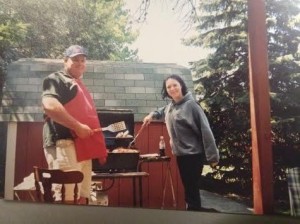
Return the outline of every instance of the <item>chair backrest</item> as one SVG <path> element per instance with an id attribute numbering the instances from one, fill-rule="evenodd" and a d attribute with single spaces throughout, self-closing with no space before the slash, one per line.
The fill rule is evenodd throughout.
<path id="1" fill-rule="evenodd" d="M 55 170 L 51 170 L 34 166 L 34 170 L 35 184 L 37 196 L 38 200 L 40 201 L 53 203 L 55 201 L 53 196 L 52 185 L 55 184 L 60 184 L 62 185 L 61 190 L 61 203 L 65 203 L 65 184 L 74 184 L 74 201 L 73 199 L 74 204 L 77 204 L 78 196 L 78 183 L 81 183 L 83 179 L 83 173 L 79 171 L 69 171 Z M 44 194 L 42 194 L 41 190 L 40 183 L 42 184 L 44 192 Z"/>

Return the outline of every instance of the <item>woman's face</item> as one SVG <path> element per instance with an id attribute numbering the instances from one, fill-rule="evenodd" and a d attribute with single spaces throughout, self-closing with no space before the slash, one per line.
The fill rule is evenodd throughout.
<path id="1" fill-rule="evenodd" d="M 182 90 L 182 88 L 180 84 L 177 80 L 170 78 L 167 80 L 166 81 L 166 89 L 169 96 L 176 102 L 180 101 L 183 97 Z"/>

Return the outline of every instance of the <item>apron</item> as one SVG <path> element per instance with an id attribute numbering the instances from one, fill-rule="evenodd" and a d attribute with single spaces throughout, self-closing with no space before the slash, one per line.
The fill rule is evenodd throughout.
<path id="1" fill-rule="evenodd" d="M 95 129 L 100 128 L 100 124 L 94 103 L 92 98 L 90 94 L 86 88 L 80 80 L 76 80 L 77 88 L 77 92 L 75 97 L 70 101 L 64 105 L 65 108 L 69 114 L 75 118 L 81 123 L 88 125 L 91 129 Z M 107 151 L 104 137 L 102 131 L 97 131 L 91 136 L 84 138 L 75 137 L 74 140 L 76 150 L 77 160 L 78 162 L 91 159 L 98 158 L 105 158 L 107 155 Z"/>

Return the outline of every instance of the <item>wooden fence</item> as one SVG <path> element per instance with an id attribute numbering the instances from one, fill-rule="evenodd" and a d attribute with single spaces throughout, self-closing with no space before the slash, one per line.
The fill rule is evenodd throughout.
<path id="1" fill-rule="evenodd" d="M 17 128 L 17 137 L 15 169 L 15 186 L 23 182 L 24 178 L 31 174 L 33 170 L 33 166 L 47 167 L 42 146 L 42 122 L 19 122 Z M 180 179 L 176 165 L 175 157 L 173 157 L 170 150 L 169 139 L 165 125 L 161 122 L 153 122 L 147 127 L 146 127 L 137 140 L 136 146 L 140 151 L 141 154 L 158 153 L 158 148 L 159 136 L 163 135 L 166 141 L 166 155 L 170 156 L 171 160 L 170 164 L 174 187 L 177 206 L 174 208 L 172 193 L 169 182 L 167 182 L 165 204 L 164 208 L 168 209 L 176 209 L 181 210 L 185 208 L 184 198 L 184 194 Z M 142 166 L 143 171 L 147 172 L 150 174 L 148 178 L 143 178 L 142 184 L 143 188 L 143 207 L 148 208 L 161 208 L 162 202 L 164 178 L 166 174 L 166 164 L 164 163 L 154 162 L 156 163 L 144 163 Z M 132 183 L 130 179 L 117 179 L 114 184 L 113 188 L 107 191 L 109 200 L 109 206 L 124 207 L 133 207 L 132 192 Z M 135 133 L 137 133 L 141 126 L 141 123 L 137 122 L 135 125 Z M 28 200 L 25 196 L 24 200 Z"/>

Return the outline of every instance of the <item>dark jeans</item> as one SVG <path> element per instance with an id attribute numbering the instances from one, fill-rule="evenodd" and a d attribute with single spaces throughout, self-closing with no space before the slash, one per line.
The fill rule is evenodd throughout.
<path id="1" fill-rule="evenodd" d="M 180 175 L 184 188 L 185 196 L 185 200 L 187 204 L 187 210 L 191 210 L 198 211 L 201 209 L 201 205 L 200 192 L 199 185 L 202 171 L 203 167 L 203 155 L 201 154 L 197 154 L 193 155 L 177 156 L 177 163 L 179 170 Z"/>

